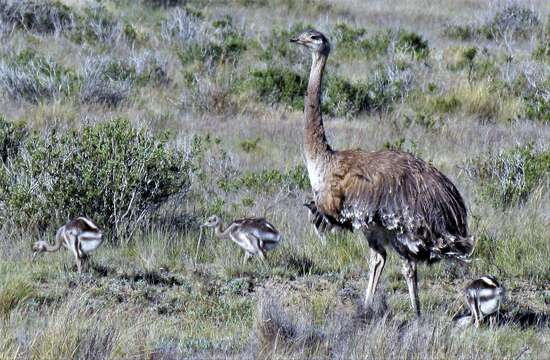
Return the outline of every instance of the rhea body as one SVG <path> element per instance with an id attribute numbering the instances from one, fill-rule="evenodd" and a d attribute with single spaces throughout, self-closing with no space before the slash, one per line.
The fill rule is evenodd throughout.
<path id="1" fill-rule="evenodd" d="M 504 287 L 500 285 L 494 276 L 488 276 L 484 276 L 469 283 L 464 290 L 466 301 L 471 311 L 472 318 L 477 328 L 479 325 L 484 318 L 498 312 L 503 301 L 505 293 Z"/>
<path id="2" fill-rule="evenodd" d="M 319 211 L 314 201 L 310 200 L 303 204 L 308 210 L 308 221 L 312 224 L 317 235 L 323 241 L 328 233 L 334 233 L 340 230 L 353 230 L 348 224 L 339 224 L 335 219 L 331 218 L 324 214 Z"/>
<path id="3" fill-rule="evenodd" d="M 224 229 L 221 219 L 217 216 L 213 214 L 202 226 L 214 228 L 215 234 L 218 238 L 229 238 L 245 251 L 244 263 L 251 257 L 258 256 L 264 261 L 267 252 L 272 250 L 278 246 L 282 239 L 282 237 L 278 230 L 268 221 L 264 218 L 246 218 L 235 220 Z"/>
<path id="4" fill-rule="evenodd" d="M 465 259 L 473 250 L 473 239 L 468 235 L 466 207 L 460 193 L 448 178 L 434 167 L 409 153 L 389 150 L 369 152 L 361 150 L 333 150 L 326 139 L 321 110 L 321 87 L 323 72 L 330 50 L 330 44 L 323 34 L 315 30 L 307 30 L 289 41 L 305 46 L 312 52 L 312 62 L 305 101 L 305 131 L 304 148 L 307 168 L 317 211 L 341 227 L 362 232 L 368 241 L 370 252 L 370 273 L 365 298 L 366 305 L 371 303 L 386 260 L 386 247 L 392 247 L 403 260 L 403 273 L 407 283 L 413 309 L 420 316 L 417 282 L 417 262 L 422 261 L 430 263 L 443 258 Z"/>
<path id="5" fill-rule="evenodd" d="M 86 217 L 77 217 L 61 227 L 57 231 L 54 244 L 52 245 L 42 240 L 35 242 L 32 248 L 34 252 L 33 259 L 39 252 L 57 252 L 62 246 L 70 250 L 75 258 L 78 272 L 81 273 L 83 262 L 87 259 L 88 255 L 99 247 L 103 241 L 103 233 L 95 223 L 90 219 Z"/>

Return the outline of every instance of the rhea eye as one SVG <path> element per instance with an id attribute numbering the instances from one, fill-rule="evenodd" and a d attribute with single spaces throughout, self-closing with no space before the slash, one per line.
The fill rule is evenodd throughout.
<path id="1" fill-rule="evenodd" d="M 316 40 L 321 40 L 321 37 L 318 35 L 313 35 L 312 34 L 311 39 Z"/>

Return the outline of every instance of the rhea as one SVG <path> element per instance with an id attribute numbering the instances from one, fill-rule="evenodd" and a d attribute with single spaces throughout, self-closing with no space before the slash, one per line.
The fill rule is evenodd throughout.
<path id="1" fill-rule="evenodd" d="M 97 249 L 101 244 L 103 240 L 103 233 L 95 223 L 90 219 L 86 217 L 77 217 L 59 228 L 56 234 L 54 246 L 42 240 L 35 242 L 32 248 L 33 249 L 33 260 L 39 252 L 56 252 L 63 246 L 72 252 L 75 258 L 78 272 L 81 273 L 83 264 L 87 259 L 89 253 Z"/>
<path id="2" fill-rule="evenodd" d="M 469 283 L 464 290 L 466 301 L 471 311 L 472 316 L 470 320 L 474 321 L 476 327 L 479 327 L 480 323 L 487 317 L 498 312 L 504 297 L 505 291 L 504 287 L 500 285 L 494 276 L 487 275 L 489 276 L 484 276 Z"/>
<path id="3" fill-rule="evenodd" d="M 321 240 L 325 240 L 326 234 L 334 233 L 340 230 L 345 229 L 350 230 L 349 226 L 343 226 L 334 220 L 320 212 L 317 207 L 313 200 L 309 200 L 303 204 L 308 210 L 308 221 L 312 224 L 317 235 Z"/>
<path id="4" fill-rule="evenodd" d="M 417 262 L 432 263 L 443 258 L 466 260 L 473 249 L 473 238 L 468 235 L 467 214 L 464 202 L 458 190 L 448 178 L 434 167 L 410 153 L 392 150 L 368 152 L 361 150 L 334 150 L 327 141 L 323 124 L 321 101 L 321 88 L 323 73 L 330 51 L 330 43 L 323 34 L 315 30 L 306 30 L 289 41 L 308 48 L 313 56 L 305 100 L 305 159 L 316 208 L 325 218 L 332 219 L 341 227 L 361 231 L 367 239 L 370 251 L 370 275 L 365 297 L 366 306 L 371 304 L 386 261 L 386 247 L 392 247 L 403 261 L 402 271 L 406 279 L 412 307 L 419 317 L 420 311 L 417 283 Z"/>
<path id="5" fill-rule="evenodd" d="M 265 260 L 267 252 L 277 247 L 281 241 L 282 237 L 278 230 L 268 221 L 264 218 L 247 218 L 239 219 L 234 221 L 224 229 L 220 217 L 216 215 L 211 215 L 202 226 L 214 228 L 215 234 L 218 238 L 229 238 L 245 251 L 244 263 L 246 263 L 251 256 L 258 256 L 263 260 Z"/>

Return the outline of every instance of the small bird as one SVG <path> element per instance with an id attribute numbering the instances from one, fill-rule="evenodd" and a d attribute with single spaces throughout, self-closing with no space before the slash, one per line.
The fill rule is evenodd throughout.
<path id="1" fill-rule="evenodd" d="M 228 237 L 245 251 L 244 263 L 252 256 L 259 256 L 263 261 L 266 256 L 266 252 L 271 250 L 278 246 L 282 238 L 278 230 L 269 222 L 264 218 L 246 218 L 233 221 L 228 227 L 224 229 L 220 218 L 216 215 L 211 215 L 202 226 L 207 227 L 215 228 L 215 235 L 219 238 L 224 238 Z"/>
<path id="2" fill-rule="evenodd" d="M 486 317 L 498 312 L 505 295 L 505 289 L 498 282 L 494 276 L 487 275 L 473 281 L 468 284 L 465 289 L 465 297 L 472 314 L 470 321 L 474 320 L 476 327 L 479 327 L 480 322 Z"/>
<path id="3" fill-rule="evenodd" d="M 57 231 L 54 245 L 50 245 L 46 241 L 40 240 L 34 243 L 32 250 L 34 251 L 33 260 L 39 252 L 54 252 L 59 250 L 63 246 L 70 250 L 75 257 L 78 272 L 82 273 L 82 262 L 87 259 L 88 254 L 96 249 L 100 246 L 103 240 L 103 233 L 93 221 L 86 217 L 77 217 L 61 227 Z"/>

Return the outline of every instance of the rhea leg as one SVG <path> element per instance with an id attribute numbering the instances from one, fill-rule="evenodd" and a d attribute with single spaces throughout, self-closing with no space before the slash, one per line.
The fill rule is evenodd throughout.
<path id="1" fill-rule="evenodd" d="M 243 260 L 243 264 L 246 264 L 248 261 L 251 255 L 250 254 L 248 251 L 245 251 L 245 255 Z"/>
<path id="2" fill-rule="evenodd" d="M 417 278 L 417 274 L 416 263 L 413 261 L 405 261 L 403 264 L 402 271 L 407 283 L 411 304 L 413 309 L 418 317 L 420 316 L 420 304 L 418 294 Z"/>
<path id="3" fill-rule="evenodd" d="M 378 285 L 379 279 L 385 264 L 386 254 L 385 250 L 382 248 L 370 248 L 370 257 L 369 266 L 370 270 L 368 286 L 366 292 L 365 301 L 365 305 L 367 306 L 371 305 L 373 300 L 377 285 Z"/>
<path id="4" fill-rule="evenodd" d="M 79 258 L 77 254 L 75 257 L 77 266 L 77 269 L 78 273 L 82 273 L 82 259 Z"/>

